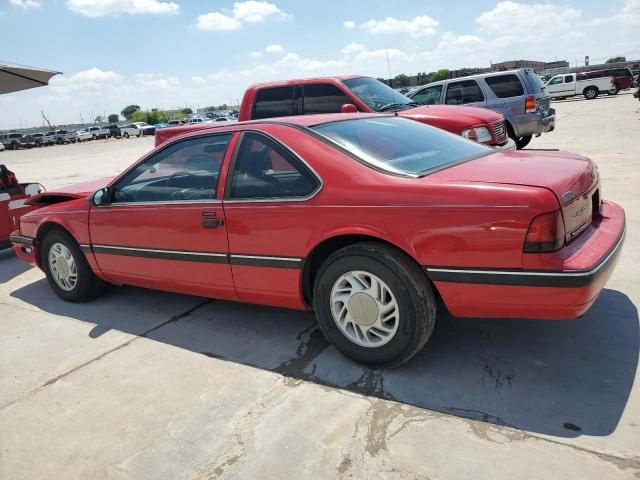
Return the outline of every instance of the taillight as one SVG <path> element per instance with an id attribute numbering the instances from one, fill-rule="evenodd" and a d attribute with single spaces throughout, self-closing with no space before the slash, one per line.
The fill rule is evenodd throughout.
<path id="1" fill-rule="evenodd" d="M 536 112 L 537 108 L 537 104 L 536 100 L 534 96 L 527 96 L 525 100 L 525 113 L 531 113 Z"/>
<path id="2" fill-rule="evenodd" d="M 565 237 L 565 233 L 563 219 L 560 210 L 536 216 L 532 221 L 527 232 L 524 248 L 524 252 L 531 253 L 550 252 L 558 250 L 564 245 Z"/>

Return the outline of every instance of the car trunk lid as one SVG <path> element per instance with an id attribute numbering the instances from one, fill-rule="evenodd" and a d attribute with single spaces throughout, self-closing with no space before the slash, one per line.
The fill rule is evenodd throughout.
<path id="1" fill-rule="evenodd" d="M 563 215 L 567 241 L 575 237 L 590 225 L 594 214 L 598 213 L 600 204 L 599 179 L 597 168 L 591 160 L 580 155 L 564 152 L 532 152 L 500 151 L 435 173 L 429 176 L 432 180 L 458 181 L 492 183 L 541 187 L 552 191 L 558 200 Z"/>

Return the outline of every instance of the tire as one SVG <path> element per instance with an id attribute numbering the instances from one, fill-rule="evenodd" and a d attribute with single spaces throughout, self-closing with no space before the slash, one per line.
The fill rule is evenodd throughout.
<path id="1" fill-rule="evenodd" d="M 526 136 L 515 138 L 514 140 L 516 144 L 516 148 L 519 150 L 525 148 L 531 141 L 533 136 L 531 135 L 526 135 Z"/>
<path id="2" fill-rule="evenodd" d="M 358 362 L 377 367 L 393 367 L 403 364 L 416 354 L 426 343 L 434 328 L 436 316 L 436 306 L 434 294 L 428 279 L 417 264 L 405 254 L 389 246 L 372 242 L 365 242 L 348 246 L 333 253 L 322 265 L 316 277 L 314 288 L 313 306 L 321 329 L 327 338 L 343 355 Z M 386 313 L 387 317 L 384 324 L 380 323 L 380 306 L 390 305 L 394 309 Z M 378 282 L 384 284 L 386 288 L 372 288 L 369 294 L 359 291 L 365 285 L 372 286 Z M 360 279 L 358 288 L 348 288 L 354 285 L 347 280 L 354 276 Z M 351 289 L 345 301 L 335 299 L 346 296 L 335 291 Z M 363 332 L 354 321 L 360 316 L 360 325 L 371 325 Z M 377 329 L 376 324 L 386 327 L 387 331 L 393 331 L 380 338 L 384 331 Z M 338 320 L 334 319 L 334 310 L 337 317 L 345 319 L 343 326 L 339 326 Z M 382 303 L 373 298 L 377 296 L 383 299 Z M 385 292 L 381 296 L 374 292 Z M 379 332 L 373 336 L 372 331 Z"/>
<path id="3" fill-rule="evenodd" d="M 607 93 L 609 94 L 607 95 L 617 95 L 619 91 L 619 89 L 617 85 L 614 85 L 614 87 L 610 89 Z"/>
<path id="4" fill-rule="evenodd" d="M 585 99 L 590 100 L 594 99 L 598 96 L 599 92 L 597 88 L 593 87 L 588 87 L 584 90 L 583 94 L 585 98 Z"/>
<path id="5" fill-rule="evenodd" d="M 92 140 L 97 140 L 97 137 L 94 133 L 92 136 Z"/>
<path id="6" fill-rule="evenodd" d="M 123 134 L 124 138 L 128 139 L 129 138 L 129 134 L 126 132 Z"/>
<path id="7" fill-rule="evenodd" d="M 73 302 L 84 302 L 100 294 L 103 290 L 106 284 L 94 274 L 75 240 L 68 234 L 61 230 L 53 230 L 46 234 L 41 244 L 41 263 L 50 286 L 56 295 L 66 301 Z M 55 280 L 56 261 L 51 262 L 49 259 L 52 254 L 55 258 L 56 252 L 60 253 L 59 246 L 63 247 L 63 252 L 70 254 L 74 261 L 75 265 L 76 279 L 75 284 L 71 285 L 71 281 L 67 279 L 67 288 L 62 288 L 59 280 Z M 73 273 L 71 268 L 63 261 L 59 269 Z"/>

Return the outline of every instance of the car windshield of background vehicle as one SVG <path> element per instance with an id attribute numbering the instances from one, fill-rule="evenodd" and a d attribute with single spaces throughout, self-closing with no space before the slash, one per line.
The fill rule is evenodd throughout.
<path id="1" fill-rule="evenodd" d="M 325 136 L 352 154 L 375 168 L 391 173 L 409 175 L 423 175 L 435 170 L 493 153 L 492 149 L 464 138 L 421 123 L 398 117 L 381 117 L 341 121 L 318 125 L 312 129 Z"/>
<path id="2" fill-rule="evenodd" d="M 413 100 L 405 96 L 383 83 L 375 79 L 367 77 L 345 80 L 341 82 L 345 85 L 366 104 L 375 111 L 380 112 L 397 110 L 410 108 L 417 105 Z"/>

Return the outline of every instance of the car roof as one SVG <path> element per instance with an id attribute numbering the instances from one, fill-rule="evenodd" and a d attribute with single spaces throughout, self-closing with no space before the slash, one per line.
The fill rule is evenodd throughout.
<path id="1" fill-rule="evenodd" d="M 338 75 L 336 76 L 314 77 L 295 79 L 257 83 L 252 85 L 247 89 L 254 89 L 268 87 L 299 84 L 304 83 L 326 82 L 333 81 L 340 81 L 358 78 L 364 78 L 369 76 L 363 75 Z"/>

